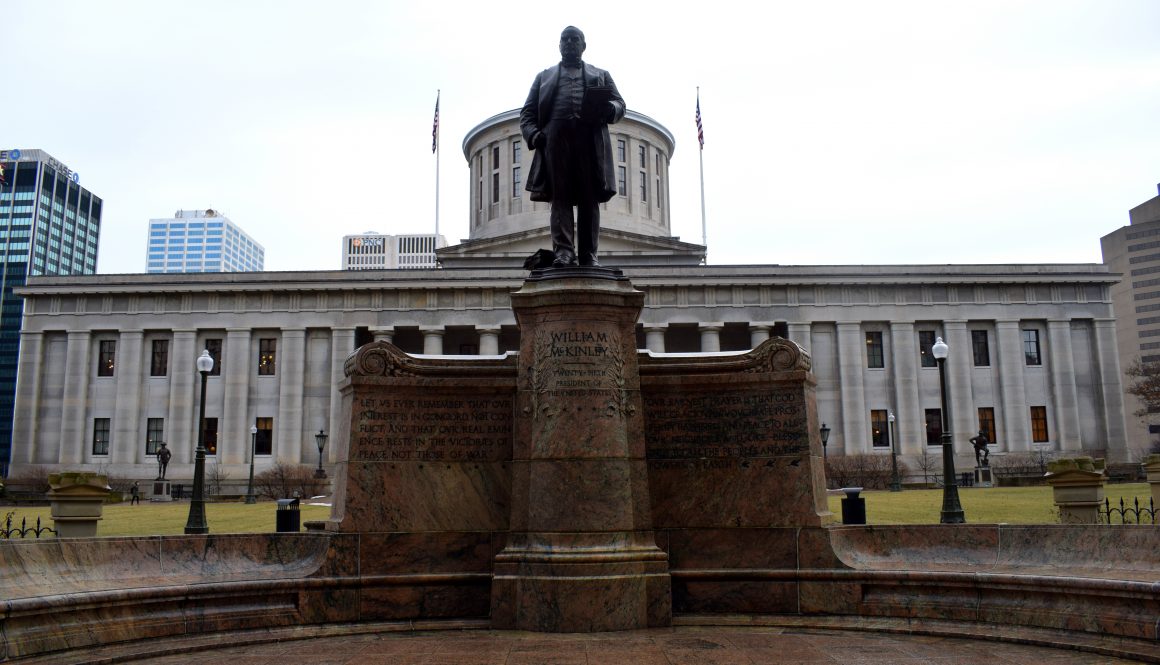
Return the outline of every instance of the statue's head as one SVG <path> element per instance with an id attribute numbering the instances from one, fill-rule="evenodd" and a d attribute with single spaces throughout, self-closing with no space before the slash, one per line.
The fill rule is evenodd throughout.
<path id="1" fill-rule="evenodd" d="M 561 33 L 559 46 L 562 59 L 567 62 L 574 62 L 579 61 L 586 47 L 584 36 L 583 32 L 574 26 L 568 26 Z"/>

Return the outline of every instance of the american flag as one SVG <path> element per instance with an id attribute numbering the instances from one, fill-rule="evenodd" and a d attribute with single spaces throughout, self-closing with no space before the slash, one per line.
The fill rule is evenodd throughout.
<path id="1" fill-rule="evenodd" d="M 699 93 L 698 93 L 696 105 L 696 123 L 699 143 L 702 150 L 704 146 L 704 137 L 699 101 Z"/>
<path id="2" fill-rule="evenodd" d="M 432 152 L 435 153 L 437 149 L 438 141 L 439 119 L 439 94 L 437 91 L 437 99 L 435 107 L 434 116 L 432 135 Z"/>

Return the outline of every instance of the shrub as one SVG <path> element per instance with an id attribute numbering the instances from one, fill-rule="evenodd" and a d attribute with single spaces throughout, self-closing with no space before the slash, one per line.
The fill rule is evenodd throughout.
<path id="1" fill-rule="evenodd" d="M 282 498 L 288 498 L 296 496 L 305 498 L 322 494 L 328 486 L 326 479 L 319 479 L 314 477 L 314 468 L 307 465 L 292 465 L 280 463 L 254 476 L 254 490 L 257 495 L 273 499 Z"/>
<path id="2" fill-rule="evenodd" d="M 826 475 L 829 480 L 828 485 L 835 487 L 850 487 L 857 486 L 869 489 L 884 489 L 889 485 L 892 472 L 890 456 L 879 454 L 857 454 L 826 459 Z M 900 466 L 900 475 L 904 470 Z"/>

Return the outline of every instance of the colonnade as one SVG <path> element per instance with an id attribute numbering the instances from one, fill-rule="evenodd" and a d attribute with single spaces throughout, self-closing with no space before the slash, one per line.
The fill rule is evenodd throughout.
<path id="1" fill-rule="evenodd" d="M 321 429 L 334 433 L 341 425 L 339 384 L 357 336 L 355 327 L 311 328 L 302 327 L 256 328 L 233 327 L 222 329 L 23 331 L 12 456 L 14 464 L 156 464 L 145 445 L 146 418 L 164 418 L 166 440 L 177 464 L 193 462 L 199 379 L 193 363 L 208 337 L 222 339 L 222 373 L 208 380 L 207 416 L 218 419 L 218 462 L 235 465 L 247 463 L 251 429 L 257 416 L 273 418 L 272 459 L 292 464 L 313 462 L 314 433 Z M 650 352 L 666 353 L 666 336 L 688 351 L 740 350 L 746 331 L 750 349 L 777 333 L 788 337 L 816 357 L 819 417 L 833 427 L 830 451 L 852 453 L 872 451 L 870 411 L 889 407 L 909 433 L 925 426 L 924 409 L 939 407 L 931 373 L 920 367 L 919 327 L 937 326 L 950 347 L 948 389 L 956 451 L 970 451 L 966 440 L 978 429 L 977 408 L 994 407 L 1001 449 L 1016 451 L 1031 448 L 1028 391 L 1045 384 L 1052 447 L 1063 452 L 1124 441 L 1121 392 L 1112 318 L 1076 324 L 1091 332 L 1091 365 L 1079 373 L 1090 378 L 1096 395 L 1077 386 L 1072 319 L 1038 320 L 1045 333 L 1044 368 L 1026 366 L 1019 318 L 980 322 L 949 318 L 936 323 L 911 321 L 761 322 L 642 324 L 641 341 Z M 469 339 L 483 356 L 500 354 L 505 327 L 382 326 L 368 329 L 374 340 L 393 341 L 406 328 L 412 348 L 421 340 L 422 354 L 445 354 L 445 342 Z M 984 323 L 994 338 L 993 368 L 972 367 L 972 331 Z M 866 367 L 866 330 L 872 324 L 889 340 L 888 359 L 881 371 Z M 254 355 L 258 338 L 277 338 L 277 368 L 274 376 L 259 376 Z M 149 377 L 149 341 L 169 339 L 169 367 L 164 377 Z M 113 378 L 98 376 L 96 365 L 100 340 L 116 340 L 116 366 Z M 111 420 L 109 453 L 93 451 L 94 418 Z M 901 441 L 900 454 L 920 454 L 925 438 L 910 435 Z M 980 390 L 979 371 L 994 379 L 995 391 Z M 1095 426 L 1083 424 L 1084 413 L 1101 420 Z M 63 351 L 61 362 L 48 356 Z M 721 343 L 727 326 L 729 345 Z"/>

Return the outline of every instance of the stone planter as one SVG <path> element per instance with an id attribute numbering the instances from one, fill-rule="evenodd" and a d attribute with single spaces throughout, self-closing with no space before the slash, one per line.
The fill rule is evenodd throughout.
<path id="1" fill-rule="evenodd" d="M 1100 520 L 1099 512 L 1104 499 L 1105 478 L 1103 460 L 1093 460 L 1089 457 L 1059 459 L 1049 463 L 1045 480 L 1053 488 L 1053 499 L 1060 512 L 1060 521 L 1065 524 L 1097 524 Z"/>
<path id="2" fill-rule="evenodd" d="M 58 537 L 94 537 L 97 532 L 97 523 L 102 517 L 103 504 L 111 490 L 107 481 L 107 476 L 91 473 L 68 472 L 49 475 L 50 488 L 47 495 L 51 502 L 51 511 Z"/>
<path id="3" fill-rule="evenodd" d="M 1149 483 L 1154 506 L 1160 507 L 1160 454 L 1152 454 L 1145 458 L 1142 465 L 1147 477 L 1147 482 Z"/>

